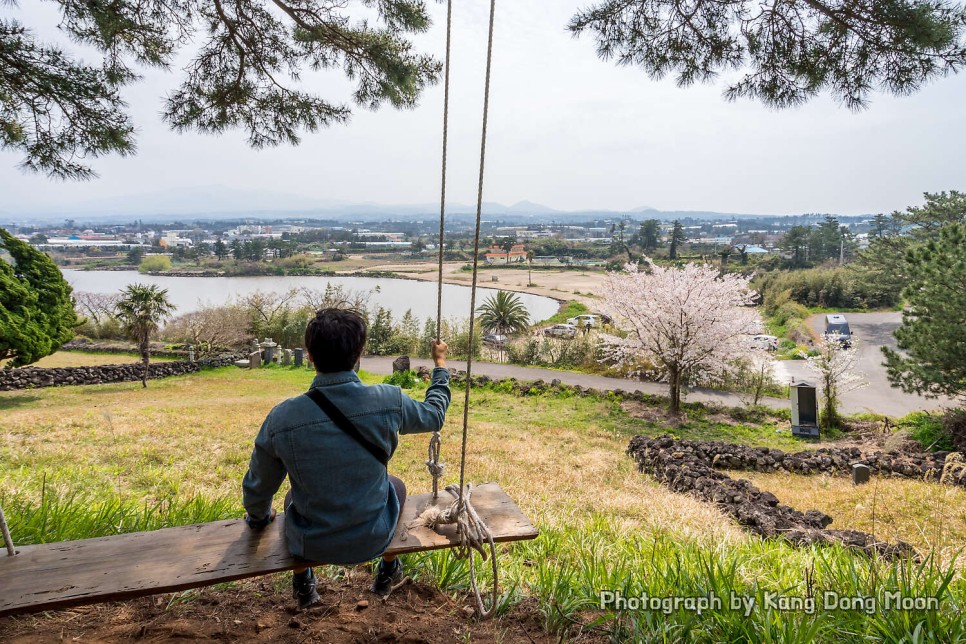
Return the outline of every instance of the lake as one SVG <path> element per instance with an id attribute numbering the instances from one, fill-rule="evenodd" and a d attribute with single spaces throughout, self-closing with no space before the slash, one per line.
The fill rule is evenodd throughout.
<path id="1" fill-rule="evenodd" d="M 259 291 L 284 293 L 292 289 L 306 288 L 323 291 L 329 283 L 352 292 L 371 292 L 368 305 L 390 309 L 397 320 L 409 309 L 418 319 L 435 318 L 437 286 L 435 282 L 384 278 L 300 276 L 224 277 L 184 277 L 145 275 L 134 271 L 85 271 L 62 269 L 63 274 L 75 291 L 114 294 L 133 283 L 154 284 L 167 289 L 170 301 L 177 306 L 176 315 L 196 311 L 204 305 L 223 305 L 236 299 Z M 443 318 L 452 319 L 468 319 L 471 289 L 467 286 L 443 284 Z M 544 320 L 558 312 L 558 303 L 551 298 L 521 293 L 520 299 L 530 314 L 532 323 Z M 477 288 L 477 307 L 498 290 L 489 288 Z"/>

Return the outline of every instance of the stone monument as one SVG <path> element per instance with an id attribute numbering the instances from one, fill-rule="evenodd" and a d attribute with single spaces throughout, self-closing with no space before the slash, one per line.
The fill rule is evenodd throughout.
<path id="1" fill-rule="evenodd" d="M 279 346 L 277 343 L 273 342 L 271 338 L 266 337 L 264 341 L 259 345 L 262 351 L 263 363 L 268 364 L 275 361 L 275 349 Z"/>

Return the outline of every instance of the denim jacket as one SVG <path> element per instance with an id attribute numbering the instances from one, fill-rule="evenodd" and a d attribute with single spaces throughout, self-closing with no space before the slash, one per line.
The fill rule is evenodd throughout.
<path id="1" fill-rule="evenodd" d="M 243 481 L 244 508 L 252 518 L 264 518 L 270 513 L 274 496 L 287 474 L 292 487 L 292 501 L 285 510 L 285 531 L 289 552 L 304 559 L 333 564 L 359 564 L 381 555 L 390 544 L 400 512 L 399 503 L 384 466 L 374 456 L 334 424 L 309 397 L 303 394 L 286 400 L 271 410 L 257 435 L 248 471 Z M 316 374 L 311 387 L 321 389 L 365 437 L 392 455 L 398 444 L 399 434 L 427 432 L 441 429 L 450 400 L 449 371 L 437 367 L 432 373 L 432 382 L 423 402 L 414 401 L 394 385 L 365 386 L 353 371 Z"/>

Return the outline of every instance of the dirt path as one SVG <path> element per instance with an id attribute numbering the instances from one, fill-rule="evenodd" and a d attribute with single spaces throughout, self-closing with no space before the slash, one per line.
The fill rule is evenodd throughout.
<path id="1" fill-rule="evenodd" d="M 28 644 L 69 641 L 90 642 L 217 640 L 236 642 L 399 642 L 414 643 L 487 642 L 555 642 L 559 639 L 541 631 L 541 618 L 529 600 L 515 607 L 502 618 L 479 622 L 466 615 L 466 605 L 424 584 L 412 584 L 402 588 L 385 601 L 368 592 L 369 572 L 355 567 L 340 581 L 320 578 L 321 607 L 297 613 L 285 576 L 266 577 L 221 588 L 216 587 L 172 595 L 159 595 L 126 602 L 90 606 L 44 614 L 0 619 L 0 639 L 8 644 Z"/>

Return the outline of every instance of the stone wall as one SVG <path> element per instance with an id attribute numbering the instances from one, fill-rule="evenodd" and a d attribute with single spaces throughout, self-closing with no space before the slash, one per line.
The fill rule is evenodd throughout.
<path id="1" fill-rule="evenodd" d="M 819 543 L 840 543 L 850 548 L 890 557 L 915 555 L 914 549 L 905 542 L 891 543 L 879 542 L 871 535 L 860 531 L 828 529 L 833 518 L 817 510 L 801 511 L 782 505 L 774 494 L 759 489 L 746 480 L 733 478 L 714 468 L 747 469 L 763 472 L 780 471 L 805 474 L 818 473 L 842 474 L 850 472 L 852 462 L 864 462 L 881 474 L 939 480 L 946 454 L 934 454 L 900 457 L 878 453 L 866 459 L 854 448 L 825 449 L 787 454 L 779 450 L 749 447 L 715 441 L 678 440 L 666 435 L 655 439 L 637 435 L 629 442 L 628 453 L 637 461 L 639 469 L 676 492 L 689 494 L 716 505 L 751 531 L 762 536 L 782 538 L 796 545 Z M 958 484 L 966 485 L 966 477 L 959 477 Z"/>
<path id="2" fill-rule="evenodd" d="M 27 389 L 55 386 L 100 384 L 141 380 L 144 367 L 139 363 L 58 368 L 43 368 L 27 367 L 15 369 L 0 369 L 0 391 Z M 150 363 L 149 368 L 149 379 L 155 379 L 198 372 L 202 369 L 229 366 L 233 365 L 238 356 L 233 354 L 226 354 L 193 362 L 183 361 Z"/>
<path id="3" fill-rule="evenodd" d="M 675 442 L 678 448 L 694 453 L 695 457 L 708 462 L 717 469 L 738 470 L 748 470 L 760 472 L 781 471 L 805 475 L 821 473 L 836 475 L 850 475 L 852 464 L 867 464 L 873 473 L 922 480 L 939 481 L 944 469 L 946 459 L 949 453 L 940 451 L 930 453 L 894 454 L 879 452 L 864 454 L 857 448 L 825 448 L 788 453 L 776 449 L 760 448 L 714 441 L 696 441 L 680 440 Z M 947 474 L 947 482 L 966 486 L 966 475 L 956 476 Z"/>
<path id="4" fill-rule="evenodd" d="M 700 454 L 702 458 L 711 459 L 712 464 L 719 469 L 738 470 L 752 470 L 756 472 L 768 472 L 779 471 L 800 474 L 850 474 L 854 463 L 867 464 L 874 474 L 879 474 L 924 480 L 939 481 L 949 452 L 935 452 L 915 454 L 887 454 L 883 452 L 864 454 L 856 447 L 823 448 L 787 454 L 781 450 L 730 444 L 717 441 L 679 441 L 684 445 Z M 949 477 L 951 482 L 966 486 L 966 477 Z"/>

